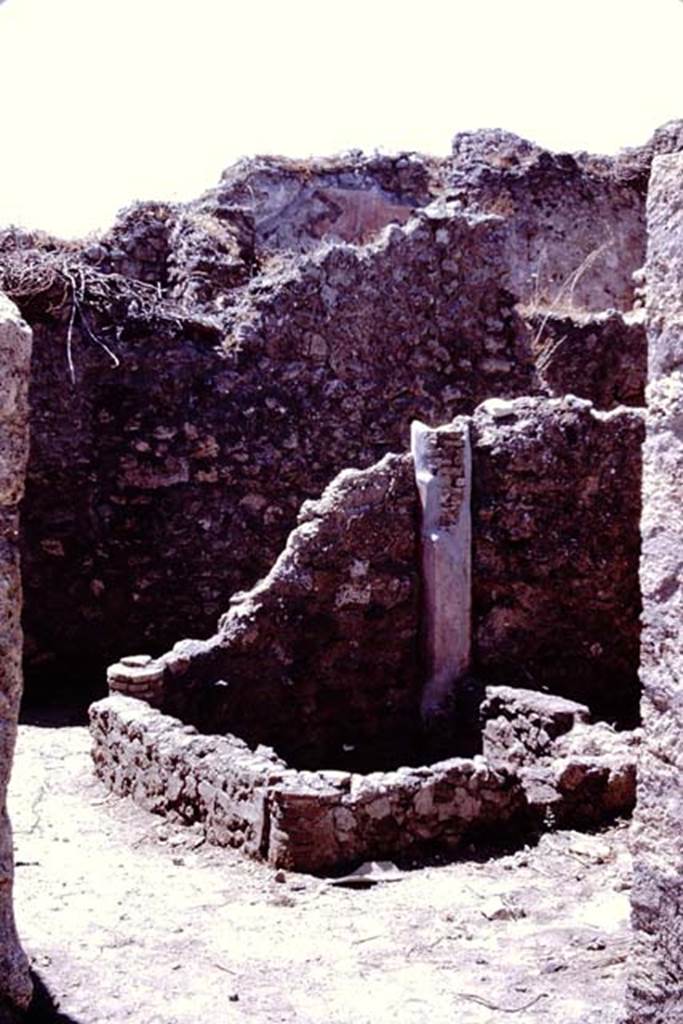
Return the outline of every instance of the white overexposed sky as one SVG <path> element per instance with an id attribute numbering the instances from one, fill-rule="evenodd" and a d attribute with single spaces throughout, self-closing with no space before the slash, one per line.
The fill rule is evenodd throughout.
<path id="1" fill-rule="evenodd" d="M 17 223 L 71 236 L 109 225 L 117 209 L 136 198 L 189 198 L 216 182 L 222 169 L 240 156 L 264 151 L 304 157 L 352 148 L 447 152 L 454 132 L 476 127 L 503 127 L 555 149 L 608 152 L 644 141 L 661 122 L 683 115 L 683 2 L 677 0 L 271 0 L 0 0 L 0 82 L 4 144 L 0 162 L 0 224 Z"/>

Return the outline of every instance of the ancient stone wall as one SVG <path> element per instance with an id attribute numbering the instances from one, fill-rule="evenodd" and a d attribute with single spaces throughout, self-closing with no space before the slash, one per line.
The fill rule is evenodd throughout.
<path id="1" fill-rule="evenodd" d="M 81 255 L 65 251 L 67 277 L 47 266 L 53 282 L 37 296 L 17 282 L 18 300 L 35 333 L 34 432 L 24 544 L 27 662 L 34 689 L 52 687 L 57 676 L 78 686 L 103 677 L 103 668 L 123 651 L 162 652 L 178 635 L 209 635 L 233 591 L 251 586 L 270 569 L 295 522 L 298 508 L 346 466 L 367 468 L 389 451 L 405 450 L 413 417 L 435 426 L 472 411 L 484 398 L 570 391 L 606 407 L 639 401 L 644 373 L 641 329 L 617 313 L 580 317 L 581 308 L 628 304 L 631 293 L 625 284 L 640 256 L 636 238 L 649 165 L 643 156 L 632 171 L 618 171 L 618 161 L 553 158 L 515 137 L 486 133 L 461 139 L 451 160 L 359 156 L 306 163 L 260 158 L 229 169 L 219 187 L 187 207 L 143 203 L 125 212 L 113 230 Z M 555 287 L 536 287 L 541 238 L 550 222 L 557 281 L 577 259 L 585 261 L 609 199 L 611 224 L 624 245 L 599 264 L 592 257 L 580 276 L 585 289 L 555 303 Z"/>
<path id="2" fill-rule="evenodd" d="M 227 302 L 234 289 L 245 284 L 254 275 L 258 259 L 253 218 L 239 208 L 230 210 L 229 216 L 222 216 L 223 211 L 199 204 L 197 208 L 188 209 L 178 215 L 169 241 L 170 249 L 167 269 L 170 299 L 180 303 L 183 308 L 194 311 L 219 309 Z"/>
<path id="3" fill-rule="evenodd" d="M 231 218 L 235 210 L 244 210 L 252 218 L 257 249 L 262 258 L 269 253 L 284 251 L 302 252 L 316 248 L 322 241 L 361 243 L 369 241 L 387 224 L 406 222 L 415 208 L 427 205 L 440 190 L 442 161 L 411 153 L 368 156 L 358 151 L 335 157 L 302 161 L 275 157 L 258 157 L 241 161 L 225 171 L 218 187 L 208 192 L 193 205 L 222 219 Z"/>
<path id="4" fill-rule="evenodd" d="M 369 466 L 388 451 L 407 448 L 411 418 L 444 423 L 491 394 L 526 394 L 535 387 L 525 328 L 498 284 L 498 225 L 495 218 L 469 217 L 442 210 L 423 215 L 365 248 L 335 247 L 251 285 L 231 315 L 232 331 L 158 309 L 142 316 L 139 299 L 113 294 L 103 310 L 92 312 L 85 298 L 71 334 L 75 384 L 69 380 L 66 357 L 70 312 L 69 289 L 45 295 L 41 305 L 24 303 L 36 331 L 32 398 L 34 431 L 24 537 L 28 663 L 33 678 L 92 678 L 123 651 L 161 651 L 181 634 L 209 635 L 231 594 L 268 572 L 294 523 L 301 501 L 316 496 L 341 468 Z M 117 367 L 98 340 L 117 355 Z"/>
<path id="5" fill-rule="evenodd" d="M 233 289 L 247 282 L 275 253 L 301 253 L 319 247 L 322 242 L 366 243 L 389 224 L 405 224 L 416 208 L 428 204 L 439 189 L 441 162 L 414 154 L 369 157 L 359 152 L 326 159 L 301 161 L 275 157 L 259 157 L 242 160 L 224 172 L 220 184 L 189 204 L 138 202 L 121 212 L 111 230 L 84 246 L 84 260 L 106 273 L 115 273 L 158 286 L 190 308 L 220 309 Z"/>
<path id="6" fill-rule="evenodd" d="M 466 207 L 500 214 L 506 222 L 505 245 L 501 253 L 501 268 L 506 286 L 523 302 L 537 308 L 574 311 L 628 310 L 633 304 L 633 273 L 642 267 L 645 254 L 645 202 L 647 174 L 620 175 L 617 159 L 550 153 L 506 131 L 481 131 L 456 134 L 448 176 L 448 195 L 457 198 Z"/>
<path id="7" fill-rule="evenodd" d="M 108 274 L 118 274 L 163 288 L 167 286 L 169 278 L 168 263 L 172 248 L 170 238 L 178 212 L 176 207 L 167 203 L 142 202 L 134 204 L 120 213 L 113 227 L 103 235 L 87 244 L 83 252 L 83 257 L 87 263 Z"/>
<path id="8" fill-rule="evenodd" d="M 659 129 L 645 145 L 611 157 L 551 153 L 511 133 L 497 130 L 460 133 L 454 139 L 452 157 L 436 158 L 413 153 L 367 155 L 357 151 L 327 158 L 299 160 L 267 155 L 243 160 L 225 170 L 219 185 L 188 204 L 138 203 L 122 212 L 112 229 L 95 242 L 86 242 L 85 258 L 106 271 L 120 273 L 158 285 L 196 305 L 222 307 L 233 288 L 260 271 L 274 256 L 311 251 L 326 243 L 367 243 L 389 224 L 404 224 L 416 210 L 439 196 L 452 197 L 459 205 L 504 216 L 509 228 L 501 262 L 509 287 L 525 302 L 565 312 L 630 308 L 633 286 L 631 274 L 642 265 L 645 245 L 644 206 L 653 155 L 681 148 L 681 122 L 673 122 Z"/>
<path id="9" fill-rule="evenodd" d="M 492 682 L 541 687 L 589 705 L 594 714 L 627 725 L 637 721 L 640 593 L 638 580 L 641 449 L 644 431 L 642 411 L 621 408 L 606 413 L 595 410 L 589 403 L 570 396 L 564 399 L 520 399 L 510 402 L 490 400 L 477 410 L 472 423 L 473 477 L 473 664 L 475 673 Z"/>
<path id="10" fill-rule="evenodd" d="M 649 236 L 647 270 L 649 365 L 647 436 L 644 451 L 641 582 L 643 597 L 642 663 L 644 746 L 639 766 L 638 800 L 633 830 L 634 874 L 632 916 L 635 933 L 629 992 L 630 1021 L 634 1024 L 671 1024 L 683 1020 L 683 842 L 680 823 L 683 807 L 683 594 L 681 567 L 683 556 L 683 526 L 680 515 L 683 498 L 683 217 L 683 157 L 671 155 L 655 159 L 648 209 Z"/>
<path id="11" fill-rule="evenodd" d="M 19 519 L 18 506 L 23 494 L 25 469 L 28 452 L 28 387 L 31 351 L 31 333 L 16 309 L 4 296 L 0 295 L 0 1020 L 5 1020 L 12 1009 L 26 1007 L 31 995 L 28 962 L 19 945 L 14 922 L 12 903 L 13 854 L 12 836 L 6 804 L 7 790 L 14 749 L 22 683 L 21 590 L 18 543 Z"/>
<path id="12" fill-rule="evenodd" d="M 304 503 L 298 525 L 268 576 L 248 593 L 236 593 L 217 633 L 208 640 L 182 641 L 161 658 L 125 658 L 108 670 L 111 689 L 144 699 L 206 732 L 235 734 L 251 743 L 268 743 L 295 766 L 369 769 L 451 755 L 459 741 L 458 681 L 470 669 L 476 678 L 550 690 L 589 705 L 594 713 L 628 726 L 637 719 L 639 450 L 642 436 L 642 414 L 631 409 L 599 413 L 588 403 L 572 397 L 563 399 L 488 400 L 472 418 L 458 417 L 452 426 L 422 433 L 416 467 L 409 456 L 389 456 L 367 471 L 344 471 L 317 502 Z M 472 531 L 462 529 L 463 491 L 469 482 L 469 435 L 471 439 Z M 461 571 L 472 560 L 472 640 L 470 644 L 469 574 Z M 448 587 L 449 572 L 457 576 L 457 587 Z M 422 509 L 413 475 L 422 489 Z"/>
<path id="13" fill-rule="evenodd" d="M 210 632 L 227 600 L 224 584 L 232 591 L 248 573 L 260 573 L 241 527 L 254 513 L 238 503 L 245 497 L 244 476 L 240 487 L 219 476 L 216 461 L 220 449 L 211 428 L 220 418 L 225 396 L 219 389 L 220 363 L 214 352 L 220 338 L 217 329 L 187 320 L 181 329 L 170 317 L 140 316 L 132 301 L 112 293 L 105 316 L 88 309 L 85 327 L 77 317 L 71 340 L 76 381 L 70 381 L 66 359 L 70 300 L 57 288 L 44 301 L 64 304 L 57 312 L 33 308 L 34 356 L 31 390 L 32 437 L 22 535 L 27 672 L 45 696 L 55 689 L 58 677 L 63 692 L 102 682 L 104 660 L 113 661 L 124 650 L 151 649 L 172 641 L 182 623 L 197 622 L 198 631 Z M 117 368 L 88 330 L 117 353 L 121 363 Z M 223 565 L 234 566 L 224 582 Z M 237 403 L 232 403 L 235 420 L 241 419 Z M 202 401 L 215 390 L 217 401 Z"/>
<path id="14" fill-rule="evenodd" d="M 117 695 L 94 704 L 90 710 L 96 772 L 114 792 L 130 796 L 147 809 L 183 821 L 205 821 L 210 842 L 242 849 L 247 854 L 267 859 L 272 865 L 303 871 L 327 871 L 376 857 L 394 856 L 432 842 L 456 848 L 472 831 L 506 827 L 525 808 L 521 785 L 504 766 L 493 769 L 481 759 L 454 758 L 429 766 L 363 775 L 344 771 L 293 771 L 266 746 L 253 751 L 235 737 L 199 736 L 193 729 L 137 700 Z"/>
<path id="15" fill-rule="evenodd" d="M 415 210 L 444 195 L 466 208 L 493 213 L 505 219 L 506 229 L 500 263 L 506 286 L 525 303 L 559 311 L 629 309 L 633 294 L 632 273 L 643 265 L 645 242 L 644 208 L 650 152 L 647 146 L 633 154 L 630 162 L 584 155 L 552 154 L 508 132 L 484 131 L 457 135 L 451 158 L 435 159 L 412 153 L 368 156 L 358 152 L 325 159 L 301 161 L 275 157 L 259 157 L 241 161 L 226 170 L 219 185 L 193 202 L 170 212 L 177 220 L 168 244 L 168 259 L 174 268 L 150 277 L 149 231 L 144 231 L 142 213 L 154 204 L 141 204 L 124 214 L 105 244 L 111 251 L 112 269 L 164 283 L 190 276 L 192 301 L 221 308 L 231 288 L 243 282 L 277 254 L 304 253 L 330 243 L 368 243 L 388 224 L 405 224 Z M 185 260 L 193 272 L 184 274 Z M 665 144 L 676 144 L 673 135 Z"/>
<path id="16" fill-rule="evenodd" d="M 449 196 L 460 206 L 502 216 L 507 227 L 499 264 L 506 285 L 523 303 L 560 312 L 630 308 L 633 292 L 632 274 L 644 263 L 644 206 L 650 161 L 655 148 L 678 145 L 676 131 L 666 133 L 624 159 L 550 153 L 512 133 L 480 130 L 455 136 L 452 157 L 435 159 L 414 153 L 369 156 L 358 152 L 323 159 L 300 161 L 278 157 L 247 158 L 224 171 L 220 184 L 189 204 L 138 203 L 122 212 L 111 230 L 85 248 L 85 259 L 107 272 L 119 273 L 154 284 L 193 307 L 218 310 L 232 301 L 231 292 L 280 255 L 309 252 L 329 243 L 368 243 L 388 224 L 405 224 L 415 211 L 439 196 Z"/>
<path id="17" fill-rule="evenodd" d="M 162 706 L 206 732 L 232 732 L 251 743 L 267 743 L 298 767 L 392 764 L 409 750 L 420 758 L 420 665 L 417 646 L 419 573 L 417 556 L 416 511 L 412 465 L 408 456 L 389 456 L 367 471 L 345 471 L 332 482 L 319 501 L 304 503 L 297 526 L 268 576 L 248 593 L 235 595 L 216 635 L 209 642 L 189 642 L 140 672 L 137 666 L 110 669 L 110 685 L 132 692 L 162 666 L 166 670 Z"/>
<path id="18" fill-rule="evenodd" d="M 588 399 L 599 409 L 608 410 L 621 405 L 641 407 L 646 403 L 644 394 L 647 372 L 647 346 L 642 309 L 626 315 L 610 309 L 604 313 L 582 316 L 535 314 L 527 319 L 533 331 L 532 347 L 540 383 L 545 392 L 556 397 L 572 394 Z"/>
<path id="19" fill-rule="evenodd" d="M 494 766 L 506 765 L 517 769 L 524 789 L 528 816 L 539 827 L 584 827 L 594 825 L 611 817 L 630 813 L 635 802 L 636 764 L 641 737 L 640 731 L 616 731 L 603 722 L 591 723 L 588 709 L 579 703 L 544 693 L 505 686 L 487 687 L 480 711 L 482 723 L 482 754 Z"/>

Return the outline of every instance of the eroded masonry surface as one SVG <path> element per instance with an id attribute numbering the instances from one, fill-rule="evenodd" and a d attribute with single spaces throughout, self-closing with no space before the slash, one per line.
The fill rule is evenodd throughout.
<path id="1" fill-rule="evenodd" d="M 7 232 L 1 240 L 2 285 L 17 301 L 35 336 L 31 401 L 33 436 L 23 538 L 27 683 L 29 694 L 52 693 L 56 677 L 80 693 L 126 650 L 159 654 L 181 636 L 208 636 L 236 590 L 248 588 L 267 573 L 284 545 L 304 499 L 315 498 L 344 467 L 367 469 L 387 453 L 407 450 L 412 419 L 436 426 L 471 413 L 484 399 L 573 393 L 604 409 L 643 401 L 645 339 L 636 305 L 645 249 L 645 204 L 651 154 L 678 146 L 677 128 L 668 126 L 644 148 L 612 158 L 553 155 L 504 132 L 458 135 L 450 158 L 351 156 L 310 163 L 261 158 L 230 168 L 220 185 L 190 205 L 142 204 L 124 213 L 110 233 L 87 246 Z"/>
<path id="2" fill-rule="evenodd" d="M 639 814 L 640 880 L 634 919 L 654 983 L 632 976 L 633 1021 L 656 1021 L 671 959 L 659 923 L 674 919 L 674 842 L 664 868 L 652 865 L 652 794 L 664 792 L 675 728 L 675 693 L 659 682 L 662 658 L 676 660 L 673 618 L 661 633 L 660 605 L 675 606 L 676 515 L 675 454 L 678 221 L 667 212 L 667 196 L 676 191 L 683 131 L 673 122 L 641 148 L 610 157 L 550 154 L 508 133 L 493 131 L 456 135 L 450 158 L 348 156 L 305 162 L 257 157 L 229 169 L 218 186 L 190 205 L 143 203 L 124 212 L 110 232 L 87 245 L 9 230 L 0 237 L 0 281 L 32 328 L 31 423 L 33 441 L 21 522 L 28 696 L 37 701 L 61 679 L 57 700 L 102 696 L 105 665 L 111 695 L 90 707 L 95 770 L 114 791 L 174 820 L 203 825 L 211 841 L 295 870 L 329 873 L 367 860 L 494 841 L 528 839 L 556 826 L 589 827 L 632 811 L 643 679 L 646 739 Z M 645 435 L 644 539 L 640 533 L 643 442 Z M 646 647 L 639 677 L 642 582 Z"/>
<path id="3" fill-rule="evenodd" d="M 304 504 L 298 525 L 268 576 L 247 593 L 237 595 L 209 641 L 183 641 L 159 659 L 129 657 L 108 670 L 111 690 L 139 700 L 112 697 L 91 708 L 97 770 L 109 784 L 158 811 L 209 822 L 211 838 L 304 870 L 328 869 L 430 843 L 454 847 L 476 832 L 532 831 L 549 821 L 594 822 L 629 810 L 634 800 L 636 735 L 589 725 L 589 707 L 560 697 L 561 690 L 592 689 L 598 713 L 611 704 L 632 720 L 636 710 L 636 650 L 629 664 L 611 666 L 613 638 L 632 630 L 637 641 L 639 456 L 644 422 L 639 409 L 598 413 L 588 401 L 572 397 L 488 402 L 472 417 L 459 417 L 451 427 L 423 430 L 422 455 L 388 456 L 366 471 L 343 471 L 317 501 Z M 468 574 L 487 580 L 480 545 L 495 551 L 495 518 L 507 501 L 523 508 L 528 526 L 522 567 L 507 560 L 498 569 L 497 605 L 483 608 Z M 519 686 L 523 673 L 556 692 L 555 697 L 500 686 L 481 691 L 486 677 L 504 674 L 487 660 L 496 651 L 509 651 L 508 678 Z M 519 637 L 520 650 L 502 640 L 482 653 L 476 639 L 495 615 L 500 629 Z M 577 667 L 582 661 L 599 665 L 604 694 Z M 506 454 L 508 475 L 498 480 L 491 471 L 492 453 L 499 461 Z M 506 593 L 525 572 L 524 598 L 513 603 Z M 557 673 L 543 677 L 536 666 L 542 655 Z M 598 571 L 607 579 L 596 600 L 591 589 Z M 505 756 L 507 729 L 521 747 Z M 527 468 L 517 488 L 511 482 L 519 464 Z M 557 589 L 548 596 L 547 573 L 555 577 Z M 515 550 L 505 538 L 497 551 Z M 495 728 L 487 722 L 488 709 L 494 709 Z M 529 446 L 538 471 L 530 472 Z M 563 660 L 575 668 L 562 673 Z"/>
<path id="4" fill-rule="evenodd" d="M 634 871 L 633 918 L 635 941 L 629 992 L 630 1019 L 637 1024 L 683 1020 L 683 925 L 681 920 L 683 864 L 680 817 L 683 798 L 681 751 L 683 712 L 681 701 L 681 672 L 683 661 L 681 634 L 681 490 L 683 383 L 681 379 L 683 292 L 683 221 L 679 199 L 683 185 L 683 159 L 677 154 L 656 160 L 649 202 L 648 284 L 649 370 L 647 438 L 644 449 L 642 590 L 644 610 L 642 647 L 643 717 L 646 738 L 639 768 L 638 808 L 633 830 Z"/>
<path id="5" fill-rule="evenodd" d="M 28 446 L 28 408 L 27 401 L 32 334 L 14 306 L 0 294 L 0 1019 L 4 1020 L 10 1011 L 27 1006 L 31 993 L 27 960 L 20 947 L 15 927 L 12 900 L 13 870 L 13 841 L 6 803 L 7 791 L 16 737 L 16 730 L 22 686 L 21 588 L 18 545 L 19 515 L 18 507 L 23 493 Z"/>

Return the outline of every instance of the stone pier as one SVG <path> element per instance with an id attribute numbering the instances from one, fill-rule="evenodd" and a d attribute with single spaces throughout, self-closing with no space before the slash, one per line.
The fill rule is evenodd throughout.
<path id="1" fill-rule="evenodd" d="M 633 830 L 634 880 L 632 907 L 634 935 L 628 998 L 629 1024 L 680 1024 L 683 1020 L 683 375 L 683 155 L 666 155 L 655 160 L 648 202 L 649 235 L 647 265 L 649 370 L 647 436 L 644 451 L 641 582 L 643 601 L 643 623 L 641 667 L 645 740 L 639 771 L 637 806 Z"/>
<path id="2" fill-rule="evenodd" d="M 423 596 L 422 618 L 426 676 L 421 703 L 422 718 L 427 727 L 434 717 L 445 711 L 453 695 L 454 684 L 469 670 L 471 647 L 471 454 L 468 417 L 458 417 L 448 425 L 433 429 L 416 420 L 411 429 L 411 447 L 421 507 L 421 549 Z"/>
<path id="3" fill-rule="evenodd" d="M 13 842 L 6 804 L 6 796 L 14 749 L 22 679 L 21 588 L 18 547 L 18 504 L 22 497 L 28 449 L 28 389 L 32 335 L 14 306 L 0 294 L 0 1022 L 13 1019 L 13 1015 L 28 1004 L 31 996 L 28 962 L 20 947 L 14 921 L 12 898 L 13 864 Z"/>

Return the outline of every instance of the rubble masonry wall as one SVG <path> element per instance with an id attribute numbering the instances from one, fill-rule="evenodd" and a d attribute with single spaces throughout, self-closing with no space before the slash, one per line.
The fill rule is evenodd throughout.
<path id="1" fill-rule="evenodd" d="M 117 368 L 78 319 L 72 338 L 76 383 L 69 382 L 65 359 L 69 307 L 33 309 L 35 361 L 32 389 L 33 446 L 27 487 L 24 550 L 28 671 L 49 686 L 56 676 L 88 682 L 124 651 L 162 652 L 181 634 L 209 635 L 232 594 L 267 574 L 282 548 L 303 500 L 316 497 L 343 467 L 367 468 L 388 452 L 408 448 L 410 421 L 416 417 L 435 425 L 471 410 L 490 393 L 512 395 L 532 392 L 534 376 L 524 325 L 498 281 L 499 222 L 495 218 L 442 212 L 418 217 L 365 249 L 341 245 L 310 256 L 247 292 L 224 326 L 136 314 L 132 302 L 112 299 L 105 314 L 85 316 L 88 328 L 119 355 Z"/>
<path id="2" fill-rule="evenodd" d="M 146 203 L 125 212 L 110 233 L 81 253 L 85 264 L 104 273 L 85 287 L 71 333 L 75 381 L 69 379 L 65 352 L 71 311 L 69 283 L 59 279 L 44 295 L 20 295 L 22 311 L 34 329 L 33 437 L 24 542 L 25 616 L 28 678 L 49 693 L 57 676 L 84 690 L 122 650 L 164 651 L 178 635 L 209 635 L 231 594 L 267 574 L 293 527 L 302 501 L 316 496 L 343 467 L 367 468 L 389 451 L 405 450 L 412 418 L 435 428 L 490 397 L 569 391 L 610 405 L 638 400 L 642 382 L 642 328 L 626 322 L 623 312 L 593 314 L 583 329 L 573 322 L 588 310 L 628 309 L 634 295 L 631 274 L 642 263 L 648 155 L 620 159 L 554 156 L 506 132 L 459 135 L 452 158 L 349 156 L 307 163 L 259 157 L 230 169 L 217 187 L 186 207 Z M 139 297 L 122 288 L 116 271 L 150 285 Z M 71 277 L 80 282 L 79 255 L 72 245 Z M 106 344 L 120 361 L 117 367 L 98 342 Z"/>
<path id="3" fill-rule="evenodd" d="M 640 588 L 638 583 L 641 455 L 644 427 L 642 410 L 619 408 L 606 413 L 595 409 L 589 403 L 569 396 L 559 401 L 535 398 L 486 402 L 476 411 L 472 423 L 473 467 L 473 663 L 475 672 L 488 682 L 536 687 L 588 704 L 595 715 L 632 726 L 638 719 L 639 681 Z"/>
<path id="4" fill-rule="evenodd" d="M 208 640 L 183 640 L 159 659 L 123 661 L 108 671 L 111 688 L 147 700 L 205 732 L 237 734 L 251 744 L 266 743 L 297 767 L 342 767 L 424 762 L 430 741 L 428 721 L 433 712 L 448 707 L 449 688 L 467 666 L 465 591 L 458 587 L 450 606 L 459 653 L 453 664 L 448 647 L 448 607 L 435 634 L 428 605 L 439 574 L 425 587 L 420 581 L 420 505 L 411 457 L 390 455 L 366 471 L 345 471 L 330 484 L 319 501 L 304 503 L 299 524 L 268 576 L 251 591 L 235 595 L 218 631 Z M 489 400 L 474 415 L 433 433 L 440 441 L 439 456 L 452 458 L 453 479 L 438 465 L 444 500 L 438 517 L 441 536 L 457 526 L 464 486 L 463 439 L 472 438 L 472 673 L 483 681 L 540 687 L 589 705 L 593 711 L 630 725 L 636 716 L 639 618 L 638 569 L 639 456 L 643 427 L 642 412 L 625 409 L 599 413 L 587 402 L 569 397 L 562 399 Z"/>
<path id="5" fill-rule="evenodd" d="M 633 829 L 634 879 L 632 906 L 634 937 L 629 989 L 630 1024 L 673 1024 L 683 1020 L 683 843 L 681 824 L 683 809 L 683 519 L 683 259 L 683 156 L 671 155 L 655 159 L 648 208 L 649 235 L 647 269 L 649 364 L 647 435 L 644 450 L 641 583 L 643 598 L 643 626 L 641 666 L 644 744 L 639 766 L 638 797 Z"/>
<path id="6" fill-rule="evenodd" d="M 20 947 L 14 921 L 12 900 L 13 856 L 12 834 L 6 805 L 7 791 L 13 756 L 22 685 L 21 587 L 18 540 L 19 522 L 18 506 L 23 494 L 28 445 L 28 389 L 32 339 L 31 332 L 12 303 L 0 294 L 0 1021 L 13 1010 L 26 1007 L 31 995 L 28 962 Z"/>
<path id="7" fill-rule="evenodd" d="M 265 745 L 252 749 L 234 736 L 201 736 L 192 728 L 136 699 L 115 694 L 90 706 L 95 770 L 106 785 L 119 795 L 129 796 L 146 809 L 174 820 L 203 826 L 211 843 L 240 849 L 275 866 L 310 872 L 337 871 L 369 859 L 394 857 L 428 848 L 455 851 L 466 841 L 510 839 L 551 827 L 553 822 L 566 827 L 593 826 L 631 810 L 634 798 L 637 737 L 588 724 L 587 708 L 558 698 L 517 690 L 491 688 L 488 693 L 484 757 L 452 757 L 431 764 L 365 774 L 337 770 L 295 771 Z M 521 768 L 506 757 L 511 732 L 516 752 L 524 749 Z"/>

